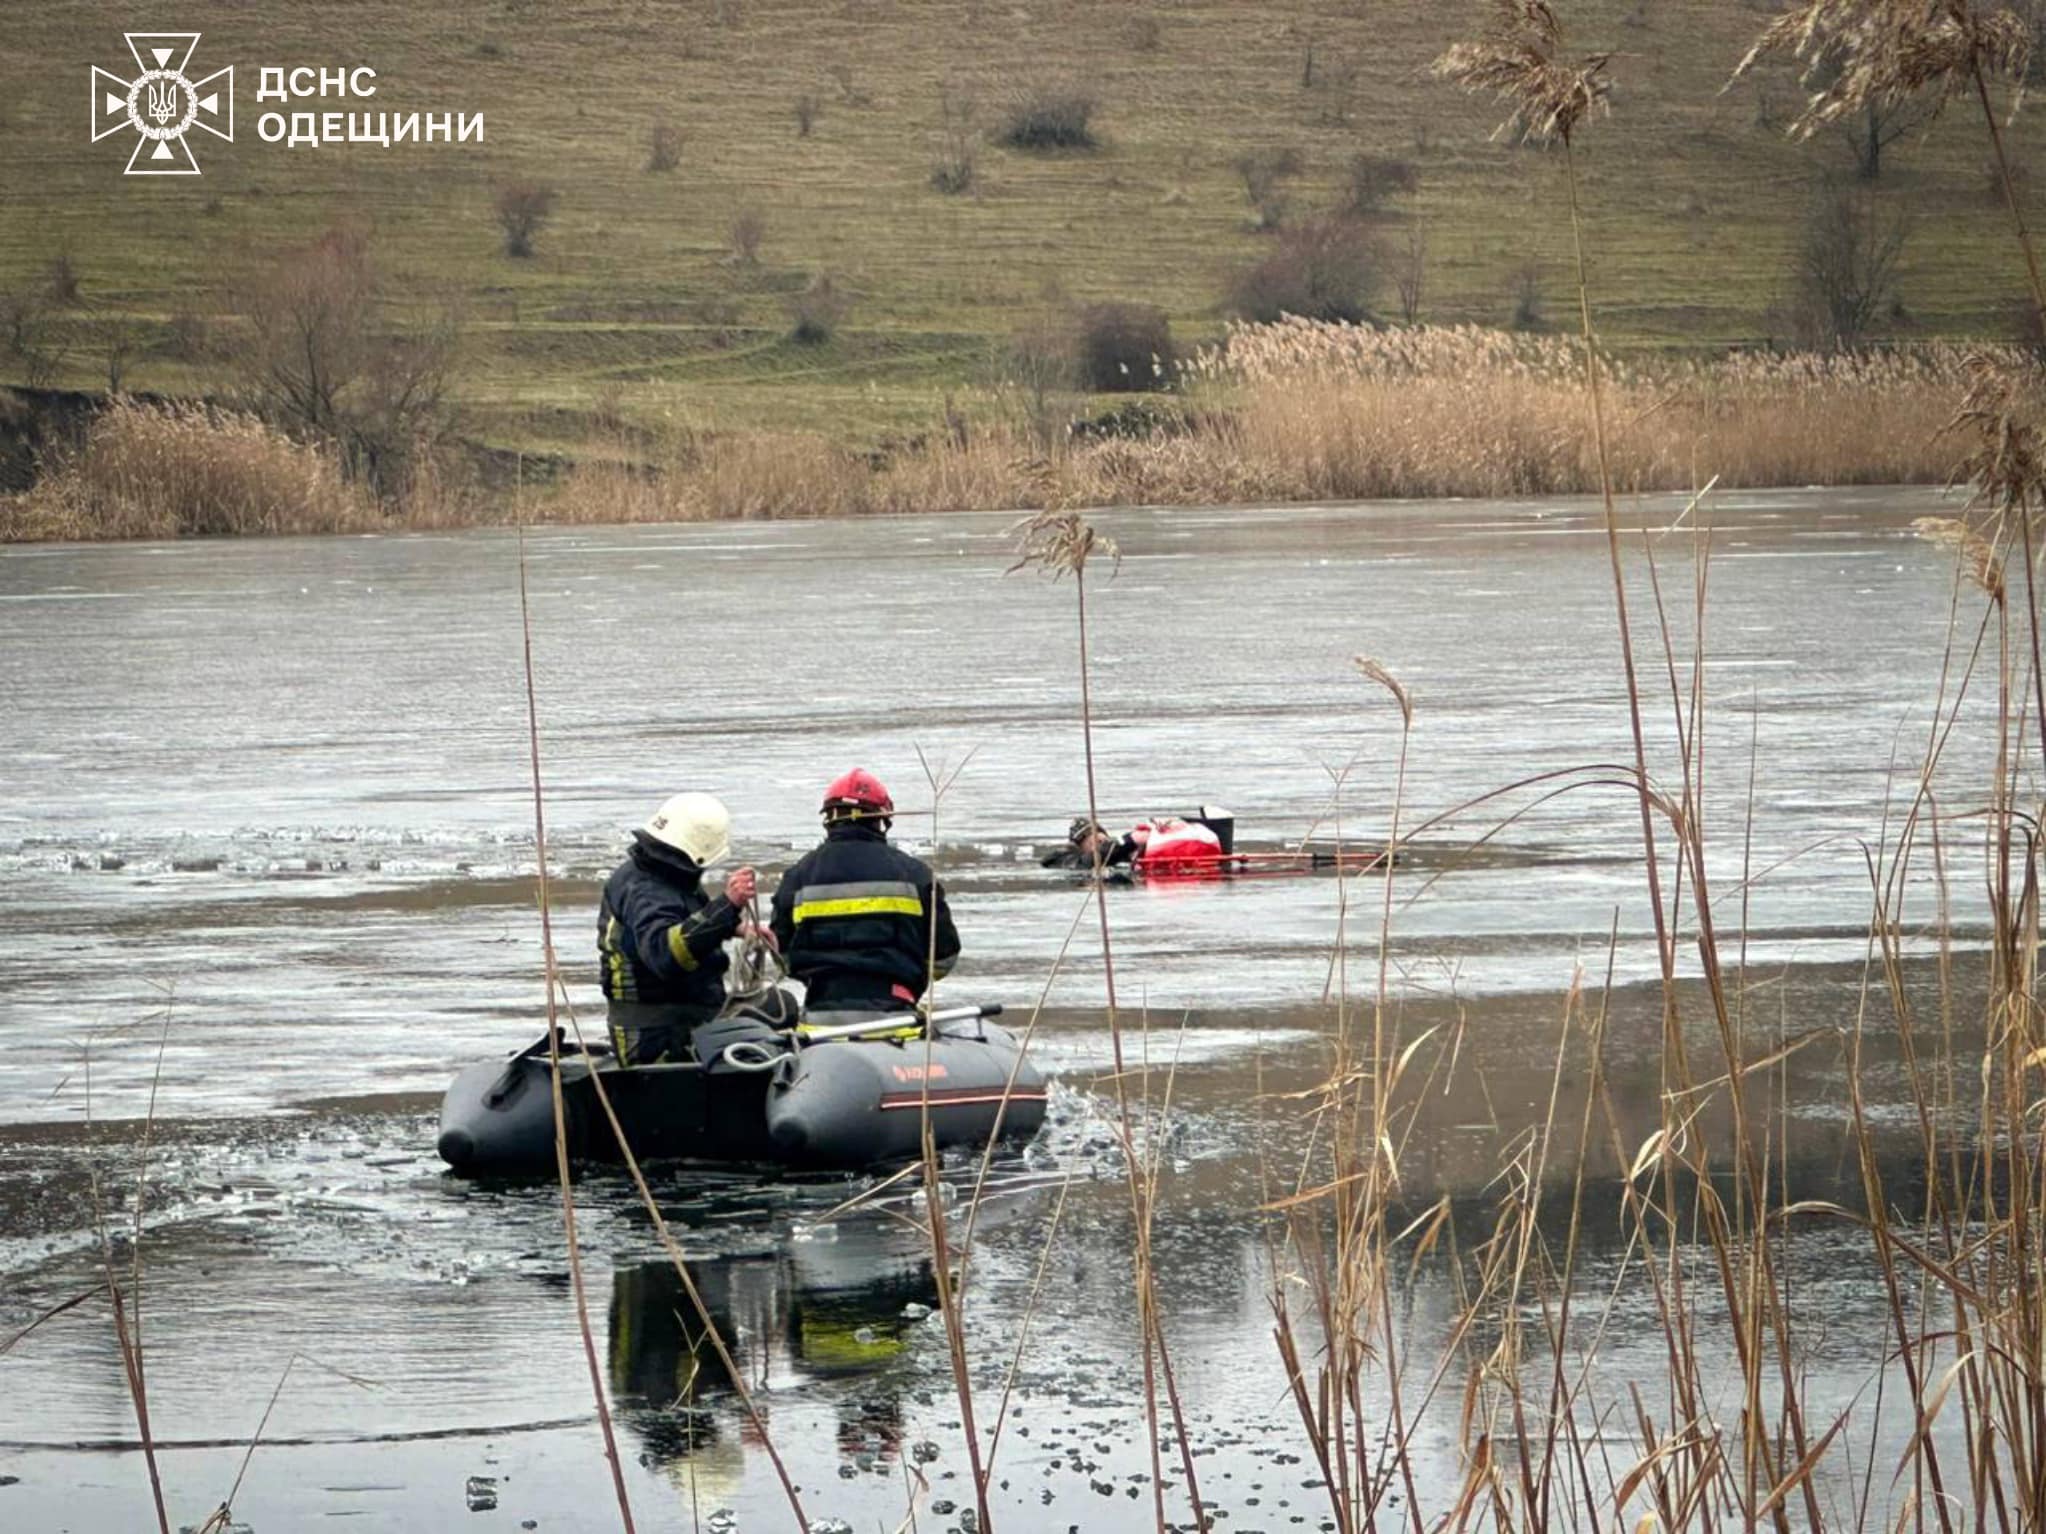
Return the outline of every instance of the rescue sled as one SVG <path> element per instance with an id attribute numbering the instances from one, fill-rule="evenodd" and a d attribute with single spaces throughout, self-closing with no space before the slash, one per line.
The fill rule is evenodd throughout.
<path id="1" fill-rule="evenodd" d="M 1133 881 L 1168 883 L 1228 879 L 1285 877 L 1326 872 L 1356 873 L 1382 870 L 1387 861 L 1386 851 L 1358 845 L 1304 843 L 1294 848 L 1259 851 L 1239 851 L 1235 844 L 1235 818 L 1227 811 L 1204 805 L 1189 817 L 1165 816 L 1139 822 L 1125 839 L 1134 848 L 1128 861 L 1117 866 L 1117 871 Z"/>
<path id="2" fill-rule="evenodd" d="M 592 1078 L 600 1078 L 635 1157 L 783 1163 L 809 1167 L 852 1169 L 919 1156 L 926 1113 L 937 1146 L 985 1147 L 991 1137 L 1020 1143 L 1034 1136 L 1046 1116 L 1047 1082 L 1012 1034 L 989 1021 L 1000 1007 L 961 1007 L 933 1013 L 914 1037 L 900 1037 L 906 1022 L 901 1014 L 732 1043 L 711 1060 L 622 1067 L 601 1044 L 586 1054 L 564 1046 L 560 1067 L 568 1151 L 574 1160 L 623 1161 Z M 437 1151 L 454 1170 L 478 1175 L 543 1172 L 554 1167 L 555 1134 L 549 1061 L 544 1040 L 508 1061 L 478 1062 L 459 1073 L 443 1098 Z"/>

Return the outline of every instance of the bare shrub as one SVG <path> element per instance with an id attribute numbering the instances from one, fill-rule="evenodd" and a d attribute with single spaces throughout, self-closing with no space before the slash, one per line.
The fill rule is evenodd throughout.
<path id="1" fill-rule="evenodd" d="M 1852 159 L 1858 179 L 1871 182 L 1881 179 L 1886 153 L 1893 144 L 1927 128 L 1939 111 L 1935 102 L 1911 98 L 1892 101 L 1871 99 L 1859 111 L 1842 118 L 1835 126 Z"/>
<path id="2" fill-rule="evenodd" d="M 1813 196 L 1788 275 L 1790 321 L 1794 336 L 1803 344 L 1850 349 L 1862 344 L 1878 319 L 1893 306 L 1897 271 L 1909 231 L 1902 209 L 1887 209 L 1868 188 L 1834 185 L 1820 188 Z"/>
<path id="3" fill-rule="evenodd" d="M 1287 210 L 1285 184 L 1300 174 L 1305 166 L 1305 159 L 1297 148 L 1287 146 L 1261 148 L 1243 152 L 1231 164 L 1244 186 L 1246 198 L 1256 212 L 1255 228 L 1265 231 L 1277 230 L 1284 223 Z"/>
<path id="4" fill-rule="evenodd" d="M 85 322 L 85 339 L 102 360 L 108 395 L 119 395 L 126 379 L 128 365 L 139 347 L 139 334 L 125 316 L 109 311 L 99 311 Z"/>
<path id="5" fill-rule="evenodd" d="M 80 275 L 70 251 L 61 251 L 47 263 L 44 274 L 44 286 L 50 302 L 58 307 L 73 308 L 81 306 Z"/>
<path id="6" fill-rule="evenodd" d="M 999 141 L 1011 148 L 1033 151 L 1080 150 L 1096 148 L 1098 141 L 1091 124 L 1098 105 L 1094 94 L 1076 85 L 1041 82 L 1018 89 L 1006 102 L 997 132 Z"/>
<path id="7" fill-rule="evenodd" d="M 1368 230 L 1352 220 L 1324 217 L 1283 231 L 1278 248 L 1238 274 L 1230 286 L 1228 305 L 1234 313 L 1246 319 L 1267 323 L 1288 314 L 1304 319 L 1358 323 L 1370 319 L 1383 278 L 1383 259 Z"/>
<path id="8" fill-rule="evenodd" d="M 829 273 L 817 273 L 790 301 L 789 309 L 792 323 L 790 338 L 800 344 L 819 345 L 831 340 L 850 311 L 851 301 Z"/>
<path id="9" fill-rule="evenodd" d="M 1511 330 L 1524 333 L 1542 332 L 1548 329 L 1540 267 L 1537 262 L 1529 261 L 1517 268 L 1511 277 L 1510 288 L 1511 308 L 1509 326 Z"/>
<path id="10" fill-rule="evenodd" d="M 841 61 L 831 65 L 827 73 L 838 87 L 843 101 L 847 106 L 861 107 L 871 104 L 872 99 L 869 93 L 859 86 L 853 66 L 847 62 Z"/>
<path id="11" fill-rule="evenodd" d="M 930 176 L 931 186 L 942 194 L 962 195 L 972 188 L 976 182 L 978 132 L 976 106 L 971 96 L 947 86 L 941 88 L 939 106 L 939 141 Z"/>
<path id="12" fill-rule="evenodd" d="M 1080 381 L 1095 392 L 1149 391 L 1169 387 L 1176 374 L 1177 362 L 1169 318 L 1163 309 L 1151 305 L 1123 302 L 1100 302 L 1081 307 L 1075 318 L 1073 351 Z"/>
<path id="13" fill-rule="evenodd" d="M 809 137 L 816 123 L 821 119 L 823 108 L 821 99 L 815 93 L 803 92 L 796 97 L 793 106 L 793 111 L 798 137 Z"/>
<path id="14" fill-rule="evenodd" d="M 1361 151 L 1347 165 L 1342 210 L 1353 217 L 1371 217 L 1380 214 L 1391 197 L 1412 195 L 1419 187 L 1420 175 L 1417 167 L 1409 160 Z"/>
<path id="15" fill-rule="evenodd" d="M 80 446 L 62 451 L 0 529 L 0 537 L 128 538 L 346 531 L 377 524 L 375 507 L 346 484 L 331 451 L 299 442 L 249 414 L 174 403 L 156 405 L 118 397 L 92 421 Z"/>
<path id="16" fill-rule="evenodd" d="M 243 388 L 263 414 L 297 436 L 326 438 L 336 444 L 344 471 L 361 479 L 380 497 L 391 498 L 404 491 L 421 457 L 435 446 L 451 425 L 446 404 L 459 334 L 459 318 L 451 307 L 405 329 L 394 327 L 387 312 L 382 279 L 361 232 L 336 228 L 306 247 L 290 250 L 245 284 L 237 305 L 246 322 L 246 336 L 237 361 Z"/>
<path id="17" fill-rule="evenodd" d="M 1024 426 L 1040 452 L 1055 445 L 1070 414 L 1069 396 L 1077 384 L 1072 329 L 1050 314 L 1040 316 L 1019 330 L 1007 345 L 1002 360 L 1002 384 L 1012 391 L 1020 407 Z"/>
<path id="18" fill-rule="evenodd" d="M 72 339 L 69 328 L 57 314 L 45 289 L 0 293 L 0 350 L 21 369 L 24 382 L 31 388 L 49 388 L 60 374 L 68 356 Z"/>
<path id="19" fill-rule="evenodd" d="M 557 200 L 557 193 L 553 188 L 529 181 L 515 181 L 500 185 L 493 203 L 494 214 L 502 232 L 504 252 L 507 256 L 518 259 L 530 258 L 534 253 L 534 242 L 551 217 Z"/>
<path id="20" fill-rule="evenodd" d="M 1311 88 L 1317 100 L 1317 119 L 1324 126 L 1343 127 L 1348 125 L 1356 105 L 1362 69 L 1362 58 L 1354 52 L 1341 52 L 1323 64 L 1312 83 Z"/>
<path id="21" fill-rule="evenodd" d="M 1409 325 L 1417 324 L 1423 301 L 1426 257 L 1426 241 L 1424 227 L 1418 219 L 1407 224 L 1404 241 L 1395 251 L 1390 263 L 1392 278 L 1399 301 L 1402 320 Z"/>
<path id="22" fill-rule="evenodd" d="M 1146 55 L 1158 53 L 1162 47 L 1162 27 L 1157 17 L 1152 15 L 1141 15 L 1132 22 L 1129 33 L 1129 45 L 1133 52 Z"/>
<path id="23" fill-rule="evenodd" d="M 2002 170 L 1993 155 L 1984 160 L 1982 168 L 1982 187 L 1985 200 L 2001 209 L 2007 201 Z M 2007 166 L 2012 190 L 2022 203 L 2029 197 L 2033 176 L 2030 166 L 2022 160 L 2012 159 Z"/>
<path id="24" fill-rule="evenodd" d="M 757 210 L 748 208 L 736 215 L 729 230 L 728 239 L 732 260 L 748 266 L 757 265 L 767 230 L 765 216 Z"/>
<path id="25" fill-rule="evenodd" d="M 203 315 L 188 309 L 181 309 L 170 315 L 160 347 L 164 355 L 181 362 L 194 363 L 208 360 L 215 356 L 216 348 L 211 326 Z"/>
<path id="26" fill-rule="evenodd" d="M 667 119 L 658 119 L 652 124 L 649 134 L 649 150 L 645 169 L 651 173 L 666 173 L 674 170 L 680 162 L 683 139 L 680 129 Z"/>

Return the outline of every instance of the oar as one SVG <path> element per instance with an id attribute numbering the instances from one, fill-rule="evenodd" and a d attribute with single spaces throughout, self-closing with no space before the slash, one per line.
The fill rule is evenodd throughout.
<path id="1" fill-rule="evenodd" d="M 965 1006 L 937 1011 L 922 1017 L 915 1013 L 886 1014 L 852 1023 L 803 1028 L 796 1031 L 797 1037 L 807 1043 L 859 1037 L 868 1034 L 893 1031 L 920 1021 L 929 1028 L 999 1016 L 1004 1008 L 998 1004 Z"/>

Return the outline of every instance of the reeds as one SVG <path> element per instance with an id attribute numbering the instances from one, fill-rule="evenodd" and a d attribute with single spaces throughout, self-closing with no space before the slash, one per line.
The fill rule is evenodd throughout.
<path id="1" fill-rule="evenodd" d="M 1690 590 L 1673 615 L 1656 541 L 1643 536 L 1632 579 L 1645 582 L 1661 653 L 1643 664 L 1622 644 L 1634 761 L 1517 786 L 1546 794 L 1620 789 L 1642 818 L 1643 865 L 1662 971 L 1662 1092 L 1642 1113 L 1616 1105 L 1603 1071 L 1606 997 L 1587 1000 L 1581 975 L 1565 997 L 1545 1111 L 1501 1150 L 1494 1215 L 1467 1247 L 1447 1201 L 1416 1211 L 1403 1205 L 1399 1172 L 1421 1102 L 1461 1066 L 1457 1045 L 1374 1023 L 1366 1057 L 1338 992 L 1329 1081 L 1312 1097 L 1314 1145 L 1273 1207 L 1285 1236 L 1272 1261 L 1276 1339 L 1340 1529 L 1906 1528 L 2035 1530 L 2046 1526 L 2046 1254 L 2038 1213 L 2046 1183 L 2037 1072 L 2046 1070 L 2035 958 L 2040 938 L 2036 774 L 2046 763 L 2046 696 L 2033 576 L 2043 492 L 2040 378 L 2013 357 L 1949 359 L 1975 515 L 1924 529 L 1956 549 L 1955 626 L 1916 779 L 1869 839 L 1870 957 L 1853 1024 L 1838 1037 L 1857 1207 L 1802 1197 L 1782 1162 L 1793 1111 L 1783 1062 L 1829 1036 L 1758 1038 L 1749 1009 L 1744 939 L 1752 846 L 1743 838 L 1737 927 L 1720 923 L 1705 784 L 1710 513 L 1691 507 Z M 1824 1321 L 1798 1302 L 1783 1259 L 1794 1230 L 1816 1220 L 1852 1230 L 1884 1309 L 1890 1346 L 1859 1397 L 1819 1412 L 1805 1362 Z M 1556 61 L 1561 31 L 1546 5 L 1497 5 L 1494 26 L 1518 35 L 1446 55 L 1452 78 L 1507 96 L 1515 124 L 1562 124 L 1588 95 Z M 1959 827 L 1976 830 L 1989 919 L 1979 1024 L 1960 1018 L 1949 897 Z M 1971 691 L 1990 690 L 1993 766 L 1978 805 L 1943 806 L 1933 788 Z M 1618 1169 L 1625 1258 L 1602 1294 L 1585 1288 L 1579 1262 L 1583 1207 L 1599 1161 Z M 1880 1089 L 1914 1116 L 1914 1176 L 1902 1187 L 1878 1150 L 1877 1085 L 1863 1051 L 1886 1009 L 1902 1066 Z M 1420 1507 L 1412 1471 L 1415 1423 L 1449 1397 L 1462 1481 L 1454 1496 Z M 1441 1348 L 1429 1357 L 1395 1323 L 1395 1298 L 1425 1263 L 1458 1294 Z M 1906 978 L 1911 902 L 1931 879 L 1941 998 L 1937 1032 L 1927 1032 Z M 1595 462 L 1608 463 L 1609 384 L 1581 281 L 1580 428 Z M 1665 1367 L 1654 1381 L 1614 1382 L 1596 1368 L 1599 1342 L 1617 1326 L 1652 1327 Z M 1627 542 L 1609 520 L 1616 608 L 1627 640 Z M 1559 1176 L 1570 1207 L 1559 1249 L 1538 1215 Z M 1565 1081 L 1587 1082 L 1574 1123 L 1561 1114 Z M 1642 721 L 1652 706 L 1669 724 L 1652 753 Z M 1885 1410 L 1908 1426 L 1900 1447 L 1885 1448 Z M 1678 945 L 1691 950 L 1696 981 L 1677 984 Z M 1978 588 L 1985 599 L 1978 621 L 1962 606 Z M 1732 1376 L 1737 1404 L 1716 1392 Z"/>
<path id="2" fill-rule="evenodd" d="M 567 521 L 767 519 L 1083 505 L 1229 504 L 1341 499 L 1519 496 L 1597 491 L 1597 455 L 1582 431 L 1581 352 L 1569 339 L 1456 327 L 1390 329 L 1288 319 L 1264 326 L 1239 324 L 1189 362 L 1182 377 L 1193 406 L 1190 428 L 1143 438 L 1061 439 L 1049 443 L 1000 421 L 863 456 L 818 437 L 723 437 L 636 468 L 605 460 L 577 470 L 541 514 Z M 1865 353 L 1743 353 L 1705 358 L 1605 357 L 1609 466 L 1616 491 L 1690 491 L 1712 473 L 1728 488 L 1794 484 L 1944 483 L 1951 467 L 1935 432 L 1966 394 L 1966 348 L 1939 344 Z"/>
<path id="3" fill-rule="evenodd" d="M 383 524 L 370 498 L 344 481 L 335 454 L 293 440 L 251 415 L 189 403 L 159 403 L 117 397 L 92 421 L 80 446 L 59 453 L 31 493 L 0 503 L 0 539 L 169 538 L 191 536 L 350 532 Z"/>
<path id="4" fill-rule="evenodd" d="M 537 520 L 572 523 L 789 519 L 1077 505 L 1205 505 L 1340 499 L 1495 497 L 1596 492 L 1598 455 L 1581 431 L 1581 352 L 1569 339 L 1456 327 L 1376 328 L 1288 319 L 1269 325 L 1236 325 L 1184 368 L 1191 424 L 1145 438 L 1052 439 L 1000 418 L 865 454 L 816 434 L 742 433 L 597 450 L 527 509 Z M 1985 349 L 1936 344 L 1860 353 L 1739 353 L 1701 358 L 1624 358 L 1602 353 L 1611 480 L 1618 492 L 1689 491 L 1711 473 L 1727 488 L 1811 484 L 1945 483 L 1951 467 L 1934 427 L 1957 410 L 1968 388 L 1967 360 Z M 509 499 L 483 495 L 426 465 L 401 502 L 379 508 L 342 479 L 333 456 L 285 437 L 251 417 L 186 406 L 115 401 L 78 449 L 58 456 L 32 492 L 0 501 L 0 539 L 133 538 L 457 527 L 506 519 Z M 2015 366 L 2018 348 L 1988 349 Z"/>

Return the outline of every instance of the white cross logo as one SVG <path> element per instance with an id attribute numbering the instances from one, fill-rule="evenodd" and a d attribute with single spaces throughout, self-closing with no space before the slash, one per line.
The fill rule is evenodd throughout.
<path id="1" fill-rule="evenodd" d="M 228 66 L 194 82 L 185 72 L 201 33 L 129 33 L 124 35 L 140 72 L 132 81 L 95 66 L 91 70 L 92 123 L 91 142 L 128 128 L 139 136 L 124 173 L 131 175 L 197 175 L 201 173 L 185 137 L 195 127 L 229 142 L 233 140 L 233 66 Z"/>

